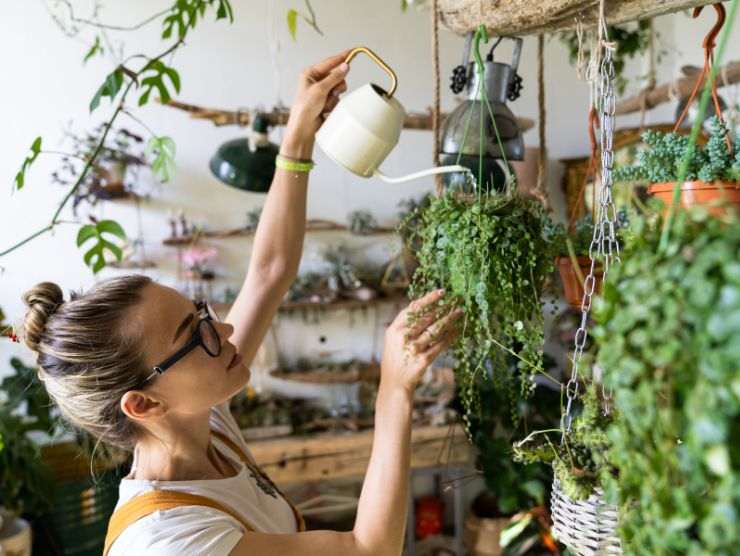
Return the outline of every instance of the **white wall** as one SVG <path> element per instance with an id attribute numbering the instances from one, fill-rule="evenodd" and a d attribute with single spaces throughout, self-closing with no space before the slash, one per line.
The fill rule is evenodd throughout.
<path id="1" fill-rule="evenodd" d="M 298 70 L 350 45 L 366 44 L 378 51 L 399 74 L 398 97 L 409 110 L 423 110 L 432 103 L 429 12 L 400 11 L 398 0 L 382 2 L 315 0 L 323 38 L 299 21 L 298 42 L 293 42 L 286 31 L 285 14 L 288 8 L 303 5 L 296 1 L 233 0 L 236 16 L 235 24 L 207 22 L 199 26 L 173 60 L 183 79 L 181 100 L 212 107 L 272 107 L 278 99 L 290 104 Z M 92 127 L 86 105 L 113 62 L 97 58 L 84 67 L 81 62 L 89 32 L 71 40 L 51 21 L 43 2 L 6 2 L 0 35 L 4 75 L 0 119 L 5 124 L 0 139 L 0 177 L 5 185 L 0 191 L 0 250 L 46 224 L 65 191 L 49 183 L 48 177 L 58 160 L 51 156 L 39 160 L 31 172 L 25 189 L 9 197 L 10 183 L 34 136 L 41 134 L 48 149 L 57 146 L 63 125 L 72 119 L 77 131 Z M 160 244 L 168 232 L 167 213 L 181 209 L 198 222 L 216 227 L 241 225 L 246 212 L 262 203 L 262 197 L 226 188 L 211 176 L 206 163 L 222 141 L 241 135 L 239 128 L 217 128 L 168 108 L 154 105 L 136 112 L 157 134 L 173 136 L 177 144 L 178 175 L 173 183 L 153 188 L 152 198 L 142 207 L 143 228 L 149 255 L 158 260 L 159 268 L 148 273 L 167 284 L 174 284 L 175 251 Z M 0 304 L 12 321 L 22 317 L 21 293 L 40 280 L 53 280 L 69 290 L 87 286 L 95 280 L 74 244 L 76 226 L 64 225 L 1 260 Z M 329 162 L 317 149 L 309 196 L 309 216 L 344 221 L 349 210 L 369 209 L 382 224 L 394 224 L 397 201 L 430 189 L 431 181 L 395 186 L 357 178 Z M 585 132 L 587 85 L 578 81 L 560 41 L 550 38 L 546 50 L 547 136 L 551 159 L 584 155 L 588 146 Z M 353 328 L 344 314 L 312 326 L 307 336 L 300 322 L 281 322 L 280 343 L 286 349 L 314 354 L 325 351 L 366 356 L 378 348 L 374 326 L 388 317 L 356 317 Z M 658 81 L 672 77 L 683 63 L 701 63 L 700 39 L 713 18 L 709 9 L 696 23 L 679 14 L 658 20 L 664 54 Z M 428 132 L 407 131 L 383 167 L 392 176 L 430 166 L 431 137 Z M 219 241 L 221 286 L 239 286 L 247 263 L 250 246 L 248 238 Z M 536 118 L 536 39 L 526 38 L 520 70 L 525 82 L 522 97 L 511 106 L 516 114 Z M 129 25 L 168 5 L 170 0 L 130 0 L 126 2 L 107 2 L 100 16 L 103 21 Z M 461 58 L 462 40 L 443 30 L 440 40 L 444 109 L 455 105 L 447 86 L 449 73 Z M 126 52 L 157 53 L 161 48 L 158 23 L 136 33 L 113 36 L 127 41 Z M 91 211 L 94 215 L 117 218 L 133 236 L 136 232 L 136 212 L 130 203 L 108 203 Z M 353 63 L 349 81 L 351 89 L 368 80 L 381 80 L 385 77 L 365 58 Z M 322 234 L 308 238 L 304 268 L 315 265 L 325 244 L 343 241 L 343 236 Z M 648 115 L 648 122 L 668 120 L 674 108 L 668 105 Z M 27 355 L 22 347 L 1 342 L 0 361 L 15 353 Z M 390 238 L 378 248 L 387 257 L 397 248 Z M 73 1 L 80 14 L 88 14 L 91 1 Z M 725 59 L 736 58 L 740 48 L 734 39 Z M 536 128 L 525 135 L 528 144 L 537 145 Z M 560 189 L 557 172 L 551 172 L 551 189 Z M 106 99 L 95 120 L 111 110 Z M 634 125 L 636 117 L 619 119 L 619 125 Z M 633 74 L 642 72 L 641 61 L 631 65 Z M 135 130 L 138 124 L 125 118 L 121 122 Z M 314 337 L 327 336 L 329 341 L 319 346 Z M 100 278 L 120 272 L 105 269 Z"/>

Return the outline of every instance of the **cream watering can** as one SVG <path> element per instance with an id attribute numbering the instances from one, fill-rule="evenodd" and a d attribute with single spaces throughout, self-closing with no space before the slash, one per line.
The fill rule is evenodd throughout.
<path id="1" fill-rule="evenodd" d="M 377 85 L 368 83 L 346 95 L 332 111 L 316 134 L 316 141 L 325 154 L 335 162 L 361 177 L 376 176 L 382 180 L 391 183 L 399 183 L 435 174 L 457 172 L 470 173 L 467 168 L 457 165 L 436 167 L 396 178 L 386 176 L 378 168 L 398 142 L 405 117 L 405 110 L 398 100 L 393 97 L 397 86 L 397 77 L 393 70 L 371 50 L 365 47 L 359 47 L 352 50 L 344 62 L 349 63 L 358 53 L 365 53 L 389 75 L 392 81 L 391 89 L 387 92 Z"/>

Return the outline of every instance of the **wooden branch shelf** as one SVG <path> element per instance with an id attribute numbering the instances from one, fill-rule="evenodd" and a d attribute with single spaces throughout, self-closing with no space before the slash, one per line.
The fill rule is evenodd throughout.
<path id="1" fill-rule="evenodd" d="M 408 298 L 404 295 L 392 295 L 379 297 L 368 301 L 364 301 L 349 299 L 343 299 L 328 303 L 318 303 L 305 301 L 283 302 L 279 309 L 280 312 L 287 312 L 299 310 L 327 311 L 348 310 L 359 310 L 382 304 L 392 303 L 403 304 L 408 303 Z M 220 315 L 226 315 L 231 307 L 231 303 L 213 303 L 211 307 Z"/>
<path id="2" fill-rule="evenodd" d="M 373 429 L 350 433 L 328 433 L 255 441 L 249 443 L 250 450 L 261 467 L 275 482 L 281 485 L 340 478 L 361 477 L 366 472 L 372 447 Z M 411 467 L 417 469 L 449 464 L 462 464 L 472 462 L 473 448 L 469 443 L 463 430 L 459 425 L 438 427 L 434 426 L 417 427 L 412 430 L 411 447 Z"/>
<path id="3" fill-rule="evenodd" d="M 511 0 L 504 2 L 497 0 L 439 0 L 439 11 L 442 24 L 452 31 L 460 35 L 476 30 L 480 24 L 484 24 L 492 36 L 507 36 L 546 33 L 575 28 L 578 19 L 587 27 L 596 25 L 598 18 L 599 2 L 594 0 L 544 0 L 537 2 L 530 0 Z M 666 14 L 698 6 L 714 3 L 714 0 L 609 0 L 605 6 L 605 17 L 610 25 Z"/>
<path id="4" fill-rule="evenodd" d="M 169 246 L 186 246 L 195 242 L 199 239 L 223 239 L 235 237 L 252 237 L 255 233 L 255 229 L 239 228 L 235 228 L 228 230 L 203 230 L 195 234 L 165 238 L 162 243 Z M 347 226 L 333 221 L 318 219 L 311 219 L 307 221 L 306 232 L 350 231 Z M 364 234 L 351 234 L 356 237 L 365 237 L 392 234 L 396 233 L 395 228 L 385 227 L 377 227 Z"/>
<path id="5" fill-rule="evenodd" d="M 195 119 L 209 120 L 216 126 L 236 125 L 242 127 L 250 125 L 252 119 L 251 110 L 233 111 L 217 108 L 210 108 L 170 99 L 165 105 L 187 112 Z M 432 112 L 430 108 L 425 112 L 408 112 L 403 123 L 404 129 L 423 130 L 432 130 Z M 290 109 L 286 108 L 281 109 L 275 108 L 269 112 L 260 112 L 260 116 L 264 118 L 272 126 L 281 126 L 287 123 Z M 517 122 L 520 129 L 526 131 L 534 127 L 535 122 L 530 118 L 518 117 Z M 447 115 L 443 112 L 440 116 L 440 121 L 444 121 Z"/>

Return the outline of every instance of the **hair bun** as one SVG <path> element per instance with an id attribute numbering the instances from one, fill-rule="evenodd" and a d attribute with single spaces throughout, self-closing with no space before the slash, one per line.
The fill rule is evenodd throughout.
<path id="1" fill-rule="evenodd" d="M 26 292 L 23 296 L 23 300 L 28 308 L 25 318 L 23 329 L 23 335 L 25 342 L 32 350 L 37 351 L 40 342 L 45 330 L 48 319 L 54 314 L 60 305 L 64 302 L 62 289 L 56 284 L 49 282 L 43 282 L 38 284 Z"/>

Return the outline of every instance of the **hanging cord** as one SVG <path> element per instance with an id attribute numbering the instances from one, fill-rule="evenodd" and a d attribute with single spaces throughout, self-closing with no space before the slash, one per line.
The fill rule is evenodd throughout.
<path id="1" fill-rule="evenodd" d="M 549 197 L 547 193 L 547 163 L 548 157 L 546 141 L 546 113 L 545 94 L 544 71 L 544 56 L 545 38 L 543 33 L 538 36 L 538 93 L 539 123 L 538 127 L 539 137 L 538 169 L 537 182 L 535 192 L 536 197 L 541 201 L 546 210 L 550 211 L 550 206 Z"/>
<path id="2" fill-rule="evenodd" d="M 704 66 L 698 77 L 695 85 L 689 98 L 674 127 L 674 133 L 678 130 L 685 117 L 701 86 L 711 69 L 713 77 L 716 75 L 716 67 L 714 61 L 714 49 L 716 45 L 715 40 L 726 20 L 726 14 L 724 6 L 720 3 L 715 3 L 713 6 L 717 13 L 717 20 L 715 24 L 705 37 L 703 41 L 703 47 L 705 51 L 704 62 Z M 717 93 L 716 79 L 712 77 L 710 84 L 711 95 L 717 116 L 722 123 L 722 112 Z M 725 137 L 730 155 L 732 157 L 733 149 L 729 132 Z M 697 18 L 701 12 L 704 6 L 699 6 L 694 9 L 692 17 Z"/>
<path id="3" fill-rule="evenodd" d="M 434 94 L 432 114 L 433 154 L 433 166 L 439 166 L 440 141 L 440 72 L 439 49 L 439 21 L 438 0 L 433 0 L 432 5 L 431 24 L 432 22 L 432 56 L 433 66 Z M 437 196 L 442 196 L 443 192 L 443 180 L 441 175 L 435 176 L 436 192 Z"/>
<path id="4" fill-rule="evenodd" d="M 680 165 L 677 179 L 674 186 L 672 200 L 664 223 L 658 248 L 658 253 L 663 253 L 668 245 L 672 225 L 681 194 L 681 187 L 687 174 L 693 148 L 695 146 L 712 92 L 712 89 L 716 87 L 715 82 L 718 67 L 721 63 L 728 37 L 730 36 L 735 19 L 738 0 L 732 0 L 729 10 L 729 23 L 722 32 L 717 50 L 717 61 L 711 65 L 699 105 L 698 111 L 691 132 L 688 146 Z M 715 9 L 719 10 L 715 3 Z M 700 78 L 697 83 L 701 82 Z"/>
<path id="5" fill-rule="evenodd" d="M 654 90 L 656 83 L 656 76 L 657 74 L 655 62 L 655 35 L 654 22 L 651 18 L 649 21 L 649 30 L 647 50 L 646 54 L 648 63 L 647 80 L 645 87 L 640 91 L 640 120 L 639 133 L 641 134 L 644 129 L 647 109 L 647 98 L 649 93 Z"/>
<path id="6" fill-rule="evenodd" d="M 596 130 L 598 126 L 598 122 L 596 109 L 592 106 L 589 111 L 588 118 L 588 134 L 590 145 L 590 155 L 587 168 L 578 191 L 576 203 L 573 207 L 569 216 L 567 230 L 573 231 L 581 208 L 585 197 L 585 190 L 589 182 L 589 178 L 593 178 L 594 184 L 593 191 L 596 192 L 596 173 L 598 158 L 598 147 L 596 135 Z M 592 210 L 596 209 L 595 201 L 592 205 Z"/>

